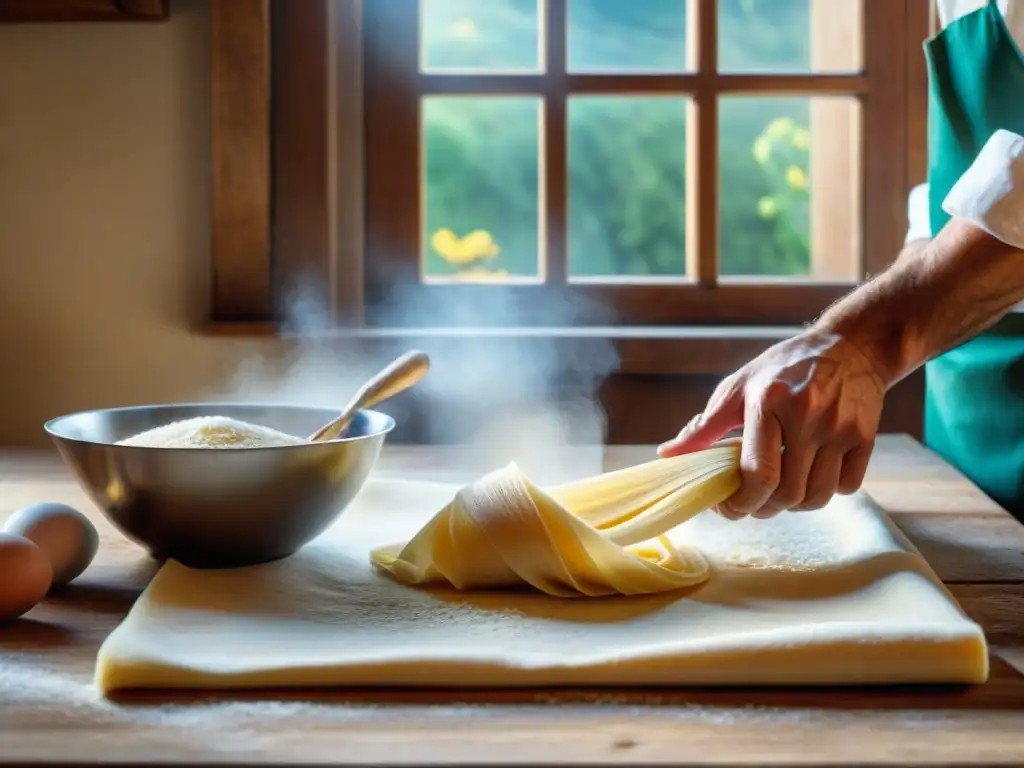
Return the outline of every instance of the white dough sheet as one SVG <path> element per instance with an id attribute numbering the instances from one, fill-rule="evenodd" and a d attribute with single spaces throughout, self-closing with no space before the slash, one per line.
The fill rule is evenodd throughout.
<path id="1" fill-rule="evenodd" d="M 640 597 L 558 598 L 525 589 L 464 592 L 403 586 L 370 565 L 369 550 L 408 539 L 453 498 L 459 486 L 373 478 L 332 528 L 292 557 L 273 563 L 232 570 L 193 570 L 173 561 L 166 563 L 99 651 L 95 682 L 105 694 L 117 689 L 209 689 L 388 686 L 409 687 L 661 686 L 791 686 L 985 682 L 988 675 L 988 654 L 983 631 L 966 616 L 915 548 L 866 494 L 835 498 L 826 509 L 731 522 L 708 510 L 675 529 L 669 538 L 698 547 L 712 566 L 711 578 L 696 588 Z"/>

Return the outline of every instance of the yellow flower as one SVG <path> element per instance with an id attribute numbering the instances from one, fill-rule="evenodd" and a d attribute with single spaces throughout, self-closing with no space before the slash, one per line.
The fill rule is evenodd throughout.
<path id="1" fill-rule="evenodd" d="M 448 261 L 451 255 L 455 253 L 457 246 L 458 239 L 450 229 L 446 228 L 442 228 L 435 231 L 431 238 L 431 245 L 435 252 L 443 259 Z"/>
<path id="2" fill-rule="evenodd" d="M 792 133 L 796 126 L 793 120 L 788 117 L 780 117 L 772 121 L 765 130 L 765 134 L 770 138 L 775 139 L 781 139 Z"/>
<path id="3" fill-rule="evenodd" d="M 451 264 L 460 265 L 471 264 L 477 260 L 494 258 L 500 253 L 500 249 L 489 233 L 483 230 L 475 230 L 460 240 L 449 228 L 440 228 L 431 236 L 431 245 L 435 252 L 445 261 Z"/>
<path id="4" fill-rule="evenodd" d="M 755 142 L 753 146 L 753 154 L 758 163 L 762 165 L 767 164 L 771 156 L 771 142 L 764 136 L 760 136 Z"/>
<path id="5" fill-rule="evenodd" d="M 806 190 L 807 186 L 807 180 L 806 173 L 800 168 L 796 166 L 790 166 L 786 172 L 786 181 L 790 188 L 799 191 Z"/>
<path id="6" fill-rule="evenodd" d="M 810 135 L 808 130 L 799 126 L 795 131 L 792 138 L 793 146 L 799 149 L 808 149 L 810 142 Z"/>
<path id="7" fill-rule="evenodd" d="M 778 211 L 778 207 L 775 199 L 769 196 L 759 198 L 757 205 L 757 211 L 759 216 L 764 219 L 770 219 L 775 217 Z"/>
<path id="8" fill-rule="evenodd" d="M 475 254 L 476 258 L 493 258 L 497 256 L 500 251 L 500 249 L 493 239 L 490 233 L 484 230 L 474 230 L 463 239 L 463 247 L 471 253 Z"/>

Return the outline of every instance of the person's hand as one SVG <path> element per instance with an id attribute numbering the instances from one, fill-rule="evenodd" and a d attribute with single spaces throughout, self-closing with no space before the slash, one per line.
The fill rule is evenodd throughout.
<path id="1" fill-rule="evenodd" d="M 704 409 L 677 436 L 657 449 L 662 458 L 704 449 L 735 429 L 742 428 L 741 484 L 736 493 L 716 509 L 726 517 L 735 519 L 750 515 L 764 519 L 785 510 L 808 510 L 823 507 L 836 493 L 851 494 L 861 487 L 873 447 L 887 385 L 877 366 L 861 350 L 839 335 L 810 330 L 773 346 L 719 384 Z"/>

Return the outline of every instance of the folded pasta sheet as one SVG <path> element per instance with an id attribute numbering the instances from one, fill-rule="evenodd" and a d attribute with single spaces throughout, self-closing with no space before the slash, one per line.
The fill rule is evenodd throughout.
<path id="1" fill-rule="evenodd" d="M 446 583 L 460 589 L 489 588 L 528 585 L 550 595 L 566 597 L 649 594 L 692 586 L 707 579 L 710 567 L 699 550 L 691 545 L 673 542 L 664 534 L 734 493 L 739 483 L 739 445 L 733 442 L 689 455 L 655 461 L 554 488 L 546 492 L 533 484 L 514 463 L 465 487 L 407 543 L 378 548 L 370 554 L 374 563 L 398 580 L 410 584 Z"/>

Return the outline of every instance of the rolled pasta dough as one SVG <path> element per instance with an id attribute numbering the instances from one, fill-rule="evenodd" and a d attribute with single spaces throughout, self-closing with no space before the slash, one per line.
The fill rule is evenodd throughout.
<path id="1" fill-rule="evenodd" d="M 988 674 L 987 644 L 980 628 L 966 616 L 912 545 L 867 496 L 837 497 L 823 510 L 730 522 L 714 514 L 700 514 L 668 534 L 674 541 L 695 543 L 715 575 L 693 589 L 643 596 L 566 600 L 531 589 L 463 590 L 408 587 L 371 569 L 368 553 L 394 540 L 409 540 L 461 490 L 458 486 L 372 478 L 338 523 L 294 556 L 256 567 L 197 571 L 173 561 L 166 563 L 98 653 L 96 684 L 104 692 L 125 688 L 252 688 L 348 686 L 402 686 L 815 685 L 984 682 Z"/>

